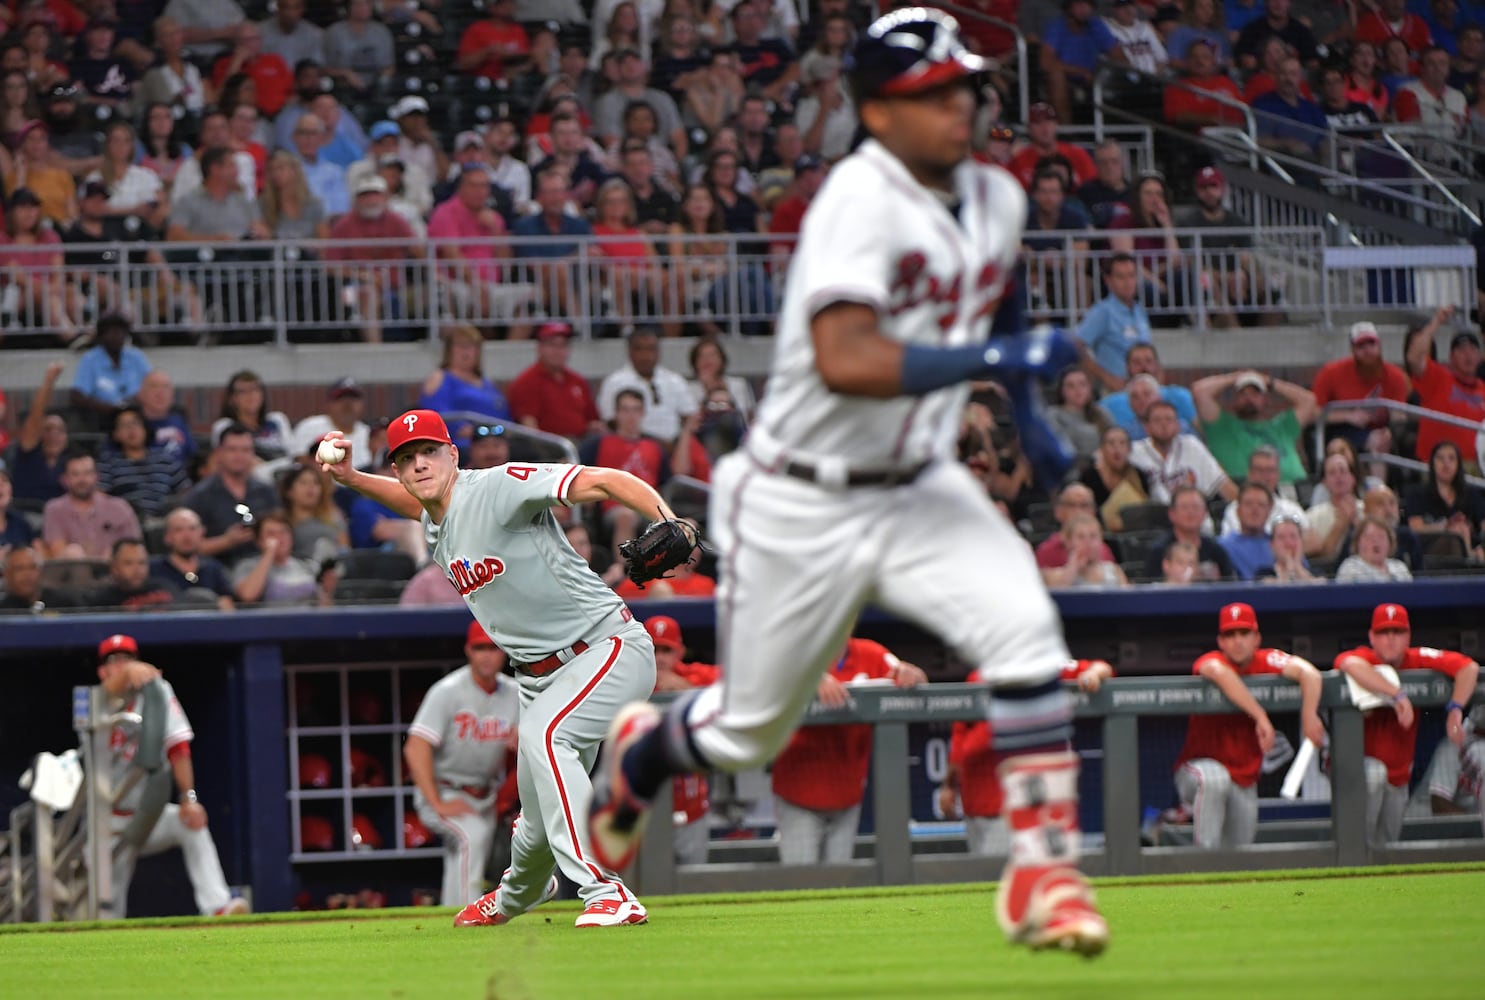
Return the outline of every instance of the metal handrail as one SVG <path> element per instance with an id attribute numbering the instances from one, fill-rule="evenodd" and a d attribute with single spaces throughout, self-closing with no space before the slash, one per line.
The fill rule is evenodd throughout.
<path id="1" fill-rule="evenodd" d="M 1404 416 L 1426 419 L 1454 426 L 1485 431 L 1485 424 L 1465 418 L 1415 405 L 1388 399 L 1370 398 L 1361 400 L 1338 400 L 1324 405 L 1314 425 L 1315 457 L 1315 468 L 1321 468 L 1324 459 L 1326 415 L 1334 411 L 1362 409 L 1386 409 Z M 1467 480 L 1473 485 L 1485 488 L 1485 479 L 1467 476 Z M 1427 470 L 1427 464 L 1419 461 L 1415 467 L 1420 470 Z"/>
<path id="2" fill-rule="evenodd" d="M 1426 181 L 1457 209 L 1463 213 L 1478 227 L 1481 223 L 1480 217 L 1466 206 L 1447 186 L 1443 184 L 1429 171 L 1389 133 L 1384 131 L 1381 138 L 1387 145 L 1406 160 Z"/>

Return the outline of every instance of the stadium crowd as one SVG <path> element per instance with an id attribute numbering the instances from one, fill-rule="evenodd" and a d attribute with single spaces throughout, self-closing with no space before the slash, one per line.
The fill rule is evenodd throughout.
<path id="1" fill-rule="evenodd" d="M 785 257 L 811 198 L 858 131 L 840 60 L 872 10 L 856 0 L 820 0 L 804 18 L 791 2 L 530 4 L 519 0 L 248 4 L 31 1 L 0 10 L 0 165 L 6 205 L 0 314 L 56 333 L 7 337 L 3 346 L 80 351 L 65 399 L 58 360 L 20 413 L 0 415 L 6 608 L 322 603 L 356 599 L 457 600 L 430 568 L 414 526 L 337 492 L 310 457 L 331 427 L 350 435 L 359 461 L 380 468 L 382 431 L 353 377 L 330 386 L 323 413 L 283 414 L 267 404 L 273 389 L 249 370 L 232 375 L 212 426 L 190 425 L 168 374 L 147 357 L 164 301 L 187 329 L 214 314 L 200 258 L 187 269 L 160 239 L 214 244 L 225 267 L 243 239 L 345 240 L 325 248 L 350 336 L 369 341 L 406 337 L 421 294 L 401 267 L 435 238 L 445 287 L 441 364 L 419 387 L 422 405 L 467 418 L 454 422 L 465 464 L 480 467 L 530 455 L 525 426 L 572 441 L 584 461 L 636 470 L 655 485 L 709 479 L 711 463 L 743 439 L 758 387 L 729 372 L 718 320 L 727 313 L 770 314 L 782 268 L 719 265 L 722 241 L 756 233 L 757 253 Z M 1277 320 L 1283 313 L 1244 235 L 1206 237 L 1207 259 L 1193 260 L 1182 232 L 1242 230 L 1217 164 L 1172 162 L 1180 176 L 1130 175 L 1128 150 L 1111 141 L 1087 150 L 1058 133 L 1086 113 L 1091 75 L 1104 62 L 1188 81 L 1164 88 L 1162 112 L 1177 127 L 1220 124 L 1228 106 L 1189 100 L 1195 86 L 1317 128 L 1395 121 L 1472 134 L 1482 36 L 1474 5 L 1332 5 L 1271 0 L 1240 4 L 1067 3 L 1051 17 L 1013 0 L 978 0 L 970 6 L 1023 27 L 1039 54 L 1018 68 L 1011 33 L 965 18 L 971 43 L 1000 63 L 987 82 L 975 141 L 980 156 L 1011 169 L 1029 192 L 1026 291 L 1035 306 L 1076 308 L 1084 364 L 1064 374 L 1049 404 L 1081 463 L 1054 496 L 1035 488 L 993 385 L 968 406 L 960 453 L 1026 534 L 1052 586 L 1107 586 L 1227 578 L 1303 582 L 1473 571 L 1481 563 L 1485 500 L 1462 476 L 1479 470 L 1475 428 L 1401 421 L 1382 409 L 1321 410 L 1336 401 L 1383 397 L 1478 422 L 1485 417 L 1479 338 L 1445 311 L 1411 328 L 1401 366 L 1383 360 L 1375 327 L 1352 327 L 1349 354 L 1326 363 L 1309 388 L 1253 370 L 1170 384 L 1150 342 L 1151 323 L 1186 322 L 1199 287 L 1212 326 Z M 566 365 L 572 328 L 551 318 L 602 309 L 628 338 L 629 363 L 593 386 Z M 622 512 L 593 510 L 573 521 L 572 538 L 616 584 L 615 546 L 639 527 Z M 1036 260 L 1062 251 L 1103 247 L 1090 275 L 1101 299 L 1077 303 Z M 512 378 L 482 372 L 480 344 L 493 336 L 532 338 L 536 363 Z M 602 259 L 605 302 L 581 301 L 569 262 L 584 239 Z M 1033 73 L 1042 96 L 1019 129 L 1005 125 L 1016 72 Z M 699 334 L 688 376 L 658 366 L 660 336 Z M 113 288 L 105 272 L 122 241 L 146 284 Z M 709 579 L 693 573 L 642 595 L 707 594 Z M 1328 446 L 1321 467 L 1306 452 L 1304 428 L 1323 418 Z M 1358 455 L 1414 456 L 1428 466 L 1421 476 Z"/>

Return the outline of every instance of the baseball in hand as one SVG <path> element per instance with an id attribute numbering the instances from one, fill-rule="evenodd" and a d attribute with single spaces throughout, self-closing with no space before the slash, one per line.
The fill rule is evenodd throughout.
<path id="1" fill-rule="evenodd" d="M 323 440 L 318 446 L 316 456 L 318 461 L 327 465 L 335 465 L 344 460 L 347 452 L 330 440 Z"/>

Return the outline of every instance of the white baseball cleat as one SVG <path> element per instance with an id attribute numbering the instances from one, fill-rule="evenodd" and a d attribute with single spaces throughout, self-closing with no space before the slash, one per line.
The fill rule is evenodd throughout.
<path id="1" fill-rule="evenodd" d="M 613 899 L 605 899 L 590 903 L 576 919 L 575 926 L 580 928 L 587 927 L 604 927 L 646 924 L 648 919 L 646 908 L 637 901 L 621 901 Z"/>
<path id="2" fill-rule="evenodd" d="M 621 764 L 624 754 L 637 740 L 660 724 L 661 714 L 648 702 L 634 702 L 622 708 L 611 724 L 595 772 L 588 821 L 591 845 L 598 862 L 611 871 L 621 872 L 634 861 L 651 805 L 633 794 L 624 776 Z"/>

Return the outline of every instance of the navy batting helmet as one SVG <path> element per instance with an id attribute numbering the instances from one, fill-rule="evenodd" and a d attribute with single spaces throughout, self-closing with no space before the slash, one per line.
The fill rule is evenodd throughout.
<path id="1" fill-rule="evenodd" d="M 987 66 L 984 60 L 966 49 L 961 38 L 958 22 L 951 16 L 938 10 L 909 6 L 884 15 L 871 24 L 859 40 L 846 62 L 847 77 L 855 100 L 915 94 L 985 70 Z"/>

